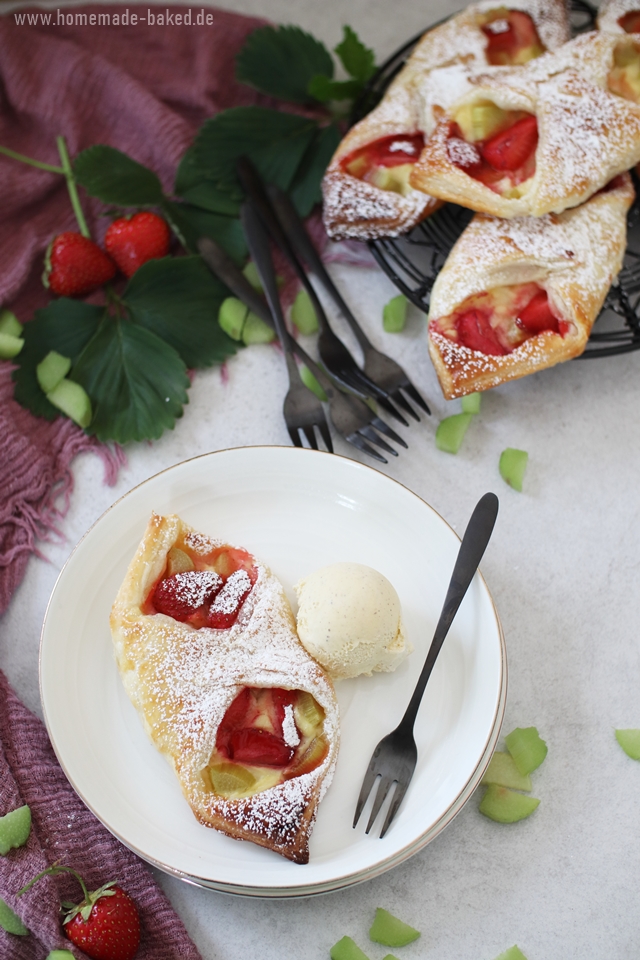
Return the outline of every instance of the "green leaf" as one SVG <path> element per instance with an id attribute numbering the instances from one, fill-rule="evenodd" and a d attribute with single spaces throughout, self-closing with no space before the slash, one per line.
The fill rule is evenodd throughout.
<path id="1" fill-rule="evenodd" d="M 245 238 L 239 218 L 213 213 L 189 204 L 170 201 L 164 201 L 162 208 L 170 222 L 175 221 L 185 239 L 189 252 L 197 253 L 197 240 L 204 235 L 214 240 L 225 250 L 238 266 L 244 263 L 248 254 Z"/>
<path id="2" fill-rule="evenodd" d="M 155 173 L 115 148 L 104 145 L 95 145 L 81 152 L 75 159 L 73 168 L 76 179 L 90 195 L 96 197 L 104 202 L 124 207 L 156 205 L 162 200 L 162 189 L 160 181 Z"/>
<path id="3" fill-rule="evenodd" d="M 134 274 L 122 296 L 133 321 L 150 331 L 170 345 L 190 368 L 206 367 L 224 360 L 236 352 L 233 342 L 220 328 L 217 318 L 221 303 L 228 294 L 226 287 L 214 277 L 198 255 L 149 261 Z"/>
<path id="4" fill-rule="evenodd" d="M 184 155 L 179 165 L 176 176 L 175 193 L 189 203 L 215 213 L 237 216 L 239 212 L 239 202 L 224 191 L 219 190 L 212 182 L 206 179 L 206 172 L 197 163 L 195 157 L 195 149 L 192 145 Z"/>
<path id="5" fill-rule="evenodd" d="M 357 80 L 335 81 L 326 76 L 321 74 L 317 74 L 309 81 L 308 90 L 310 95 L 320 102 L 337 101 L 341 100 L 354 99 L 359 95 L 362 89 L 362 83 Z"/>
<path id="6" fill-rule="evenodd" d="M 104 307 L 90 305 L 78 300 L 60 298 L 49 303 L 47 307 L 36 312 L 33 320 L 23 326 L 25 345 L 16 361 L 19 365 L 12 375 L 15 382 L 15 399 L 36 415 L 51 420 L 59 415 L 59 411 L 48 401 L 37 380 L 36 367 L 51 350 L 75 360 L 95 334 L 105 311 Z"/>
<path id="7" fill-rule="evenodd" d="M 198 166 L 215 185 L 218 190 L 238 200 L 242 199 L 243 194 L 236 175 L 236 162 L 242 155 L 250 158 L 265 181 L 274 183 L 284 190 L 288 190 L 299 166 L 316 133 L 318 123 L 310 119 L 259 107 L 236 107 L 222 112 L 205 122 L 198 135 L 195 144 L 195 155 Z"/>
<path id="8" fill-rule="evenodd" d="M 299 166 L 288 192 L 300 215 L 304 217 L 309 215 L 314 206 L 322 200 L 321 184 L 324 173 L 341 139 L 339 128 L 334 123 L 318 130 Z"/>
<path id="9" fill-rule="evenodd" d="M 335 48 L 335 52 L 340 59 L 347 73 L 355 79 L 363 83 L 370 79 L 376 69 L 374 52 L 365 46 L 351 27 L 345 24 L 343 39 Z"/>
<path id="10" fill-rule="evenodd" d="M 4 900 L 0 898 L 0 927 L 9 933 L 20 936 L 25 936 L 29 934 L 29 930 L 24 925 L 18 916 L 9 906 Z"/>
<path id="11" fill-rule="evenodd" d="M 283 26 L 277 27 L 266 26 L 255 31 L 249 35 L 236 59 L 236 78 L 264 93 L 283 100 L 307 104 L 311 99 L 308 90 L 309 80 L 318 73 L 333 77 L 334 67 L 332 58 L 325 46 L 311 35 L 294 26 Z"/>
<path id="12" fill-rule="evenodd" d="M 159 438 L 165 429 L 174 428 L 176 418 L 182 416 L 182 407 L 188 400 L 186 391 L 189 385 L 185 365 L 174 349 L 150 331 L 130 321 L 106 316 L 101 323 L 97 333 L 85 348 L 72 370 L 72 378 L 83 386 L 94 404 L 94 416 L 88 431 L 103 441 L 112 440 L 121 443 Z"/>

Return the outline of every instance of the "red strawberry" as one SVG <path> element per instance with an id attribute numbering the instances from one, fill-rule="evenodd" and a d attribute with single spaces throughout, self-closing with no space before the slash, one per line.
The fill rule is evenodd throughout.
<path id="1" fill-rule="evenodd" d="M 497 170 L 514 171 L 521 167 L 536 148 L 538 140 L 537 118 L 531 115 L 523 118 L 505 130 L 497 134 L 479 147 L 483 159 Z"/>
<path id="2" fill-rule="evenodd" d="M 618 19 L 618 23 L 626 33 L 636 33 L 640 32 L 640 10 L 631 10 Z"/>
<path id="3" fill-rule="evenodd" d="M 152 259 L 166 256 L 169 251 L 170 231 L 166 222 L 155 213 L 144 211 L 129 217 L 123 217 L 112 222 L 105 235 L 104 243 L 107 251 L 125 275 L 130 278 L 143 264 Z"/>
<path id="4" fill-rule="evenodd" d="M 229 577 L 211 605 L 209 613 L 208 624 L 211 628 L 222 629 L 230 628 L 236 620 L 241 606 L 251 590 L 252 583 L 248 573 L 244 570 L 237 570 Z"/>
<path id="5" fill-rule="evenodd" d="M 45 258 L 45 270 L 42 278 L 44 285 L 60 296 L 76 297 L 86 295 L 113 278 L 117 270 L 116 265 L 94 242 L 78 233 L 65 232 L 55 237 L 48 248 Z"/>
<path id="6" fill-rule="evenodd" d="M 112 880 L 95 891 L 89 892 L 82 877 L 72 868 L 56 864 L 44 870 L 19 891 L 17 896 L 21 896 L 44 876 L 65 873 L 71 873 L 81 885 L 84 897 L 79 905 L 63 902 L 62 907 L 69 911 L 62 921 L 66 936 L 92 960 L 133 960 L 140 944 L 140 920 L 136 905 L 127 893 Z"/>
<path id="7" fill-rule="evenodd" d="M 264 766 L 279 767 L 286 766 L 291 760 L 295 752 L 294 748 L 287 745 L 283 739 L 263 729 L 257 728 L 244 728 L 233 732 L 230 737 L 229 752 L 230 758 L 236 762 Z"/>
<path id="8" fill-rule="evenodd" d="M 223 582 L 221 577 L 213 571 L 188 571 L 170 576 L 160 581 L 155 588 L 152 597 L 152 603 L 156 611 L 171 617 L 177 621 L 185 622 L 220 591 Z"/>
<path id="9" fill-rule="evenodd" d="M 456 324 L 459 336 L 459 341 L 462 345 L 485 354 L 498 356 L 506 354 L 510 351 L 500 343 L 495 332 L 490 323 L 489 318 L 485 313 L 477 309 L 471 309 L 459 317 Z"/>
<path id="10" fill-rule="evenodd" d="M 543 331 L 559 332 L 558 320 L 552 312 L 548 300 L 547 292 L 541 289 L 520 312 L 517 319 L 518 325 L 524 328 L 531 333 L 539 333 Z"/>
<path id="11" fill-rule="evenodd" d="M 216 750 L 227 758 L 230 754 L 230 738 L 233 731 L 240 728 L 247 722 L 252 700 L 250 688 L 245 687 L 235 698 L 228 708 L 219 726 L 216 737 Z"/>
<path id="12" fill-rule="evenodd" d="M 534 55 L 539 55 L 544 51 L 534 22 L 529 14 L 515 10 L 509 10 L 505 17 L 501 15 L 481 28 L 488 40 L 486 51 L 488 62 L 494 65 L 507 65 L 515 63 L 518 53 L 528 49 Z"/>

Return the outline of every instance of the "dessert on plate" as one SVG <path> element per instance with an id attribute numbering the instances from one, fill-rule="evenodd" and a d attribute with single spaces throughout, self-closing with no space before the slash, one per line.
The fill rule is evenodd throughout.
<path id="1" fill-rule="evenodd" d="M 323 567 L 304 578 L 295 587 L 298 598 L 297 628 L 301 643 L 307 650 L 327 671 L 333 680 L 372 674 L 379 671 L 392 672 L 414 649 L 405 638 L 400 603 L 397 593 L 388 579 L 373 568 L 359 563 L 343 562 Z"/>
<path id="2" fill-rule="evenodd" d="M 245 550 L 195 532 L 178 517 L 153 514 L 113 605 L 110 621 L 118 666 L 126 690 L 156 748 L 170 760 L 191 809 L 200 822 L 235 839 L 249 840 L 300 864 L 308 862 L 308 845 L 319 803 L 332 778 L 339 745 L 338 709 L 332 684 L 321 667 L 307 654 L 297 638 L 293 616 L 281 584 L 265 565 Z"/>
<path id="3" fill-rule="evenodd" d="M 540 216 L 580 205 L 620 173 L 626 171 L 640 160 L 640 110 L 633 100 L 611 87 L 610 76 L 613 68 L 616 42 L 611 36 L 594 33 L 565 44 L 557 53 L 546 55 L 524 67 L 470 76 L 471 89 L 442 115 L 411 174 L 410 183 L 445 200 L 500 217 Z"/>
<path id="4" fill-rule="evenodd" d="M 580 207 L 537 218 L 501 219 L 478 213 L 454 246 L 432 289 L 429 319 L 429 349 L 445 397 L 449 399 L 494 386 L 581 354 L 610 287 L 620 269 L 626 245 L 626 215 L 635 195 L 629 174 L 625 172 Z"/>
<path id="5" fill-rule="evenodd" d="M 351 129 L 341 143 L 327 170 L 323 183 L 325 225 L 330 236 L 366 239 L 403 233 L 434 211 L 441 204 L 410 179 L 411 171 L 435 125 L 435 111 L 442 110 L 465 91 L 468 71 L 488 66 L 504 67 L 524 63 L 560 46 L 569 36 L 567 12 L 563 0 L 536 0 L 530 3 L 517 1 L 502 5 L 492 0 L 482 0 L 426 33 L 376 109 Z"/>

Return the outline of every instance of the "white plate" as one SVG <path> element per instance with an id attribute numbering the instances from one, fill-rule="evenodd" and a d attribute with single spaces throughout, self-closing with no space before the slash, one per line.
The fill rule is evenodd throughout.
<path id="1" fill-rule="evenodd" d="M 365 836 L 363 822 L 353 831 L 351 822 L 363 775 L 376 742 L 396 725 L 405 708 L 430 643 L 459 545 L 458 537 L 432 508 L 404 487 L 371 468 L 345 458 L 314 451 L 280 447 L 253 447 L 217 452 L 173 466 L 130 491 L 97 521 L 71 555 L 54 588 L 43 626 L 40 656 L 41 695 L 46 724 L 59 761 L 78 794 L 110 831 L 145 860 L 170 873 L 227 892 L 266 897 L 302 896 L 332 890 L 378 875 L 418 851 L 452 819 L 476 787 L 497 741 L 506 695 L 506 656 L 500 623 L 484 580 L 477 575 L 458 613 L 429 683 L 415 728 L 420 757 L 413 780 L 397 819 L 385 838 Z M 341 560 L 367 563 L 386 575 L 399 592 L 406 629 L 416 651 L 396 672 L 337 683 L 343 740 L 334 781 L 321 805 L 312 839 L 309 865 L 295 865 L 251 843 L 239 843 L 200 825 L 190 813 L 171 768 L 149 742 L 121 684 L 113 656 L 108 620 L 111 605 L 152 511 L 177 514 L 196 529 L 247 548 L 270 565 L 295 605 L 294 582 L 318 567 Z"/>

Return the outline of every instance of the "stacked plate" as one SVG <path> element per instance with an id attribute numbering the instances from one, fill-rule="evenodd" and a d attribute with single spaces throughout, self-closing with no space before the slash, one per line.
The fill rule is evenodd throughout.
<path id="1" fill-rule="evenodd" d="M 155 476 L 128 493 L 100 518 L 78 545 L 60 575 L 49 604 L 42 633 L 40 664 L 41 695 L 46 724 L 60 763 L 80 797 L 110 831 L 144 859 L 168 873 L 216 890 L 257 897 L 295 897 L 330 891 L 377 876 L 422 848 L 456 815 L 476 787 L 496 745 L 505 704 L 506 664 L 504 641 L 497 614 L 483 578 L 477 575 L 460 609 L 431 678 L 416 725 L 419 761 L 409 792 L 391 830 L 383 841 L 351 826 L 357 796 L 373 747 L 400 719 L 421 668 L 440 611 L 459 544 L 457 535 L 431 507 L 399 483 L 355 461 L 307 449 L 255 447 L 222 451 L 181 463 Z M 406 632 L 416 651 L 396 672 L 337 683 L 341 717 L 341 748 L 335 779 L 320 807 L 308 866 L 295 865 L 250 843 L 239 843 L 200 825 L 190 811 L 171 768 L 150 743 L 122 687 L 113 654 L 108 621 L 111 604 L 152 512 L 176 513 L 197 530 L 245 547 L 266 562 L 280 579 L 293 602 L 295 582 L 322 565 L 342 561 L 366 563 L 386 575 L 400 595 Z"/>

